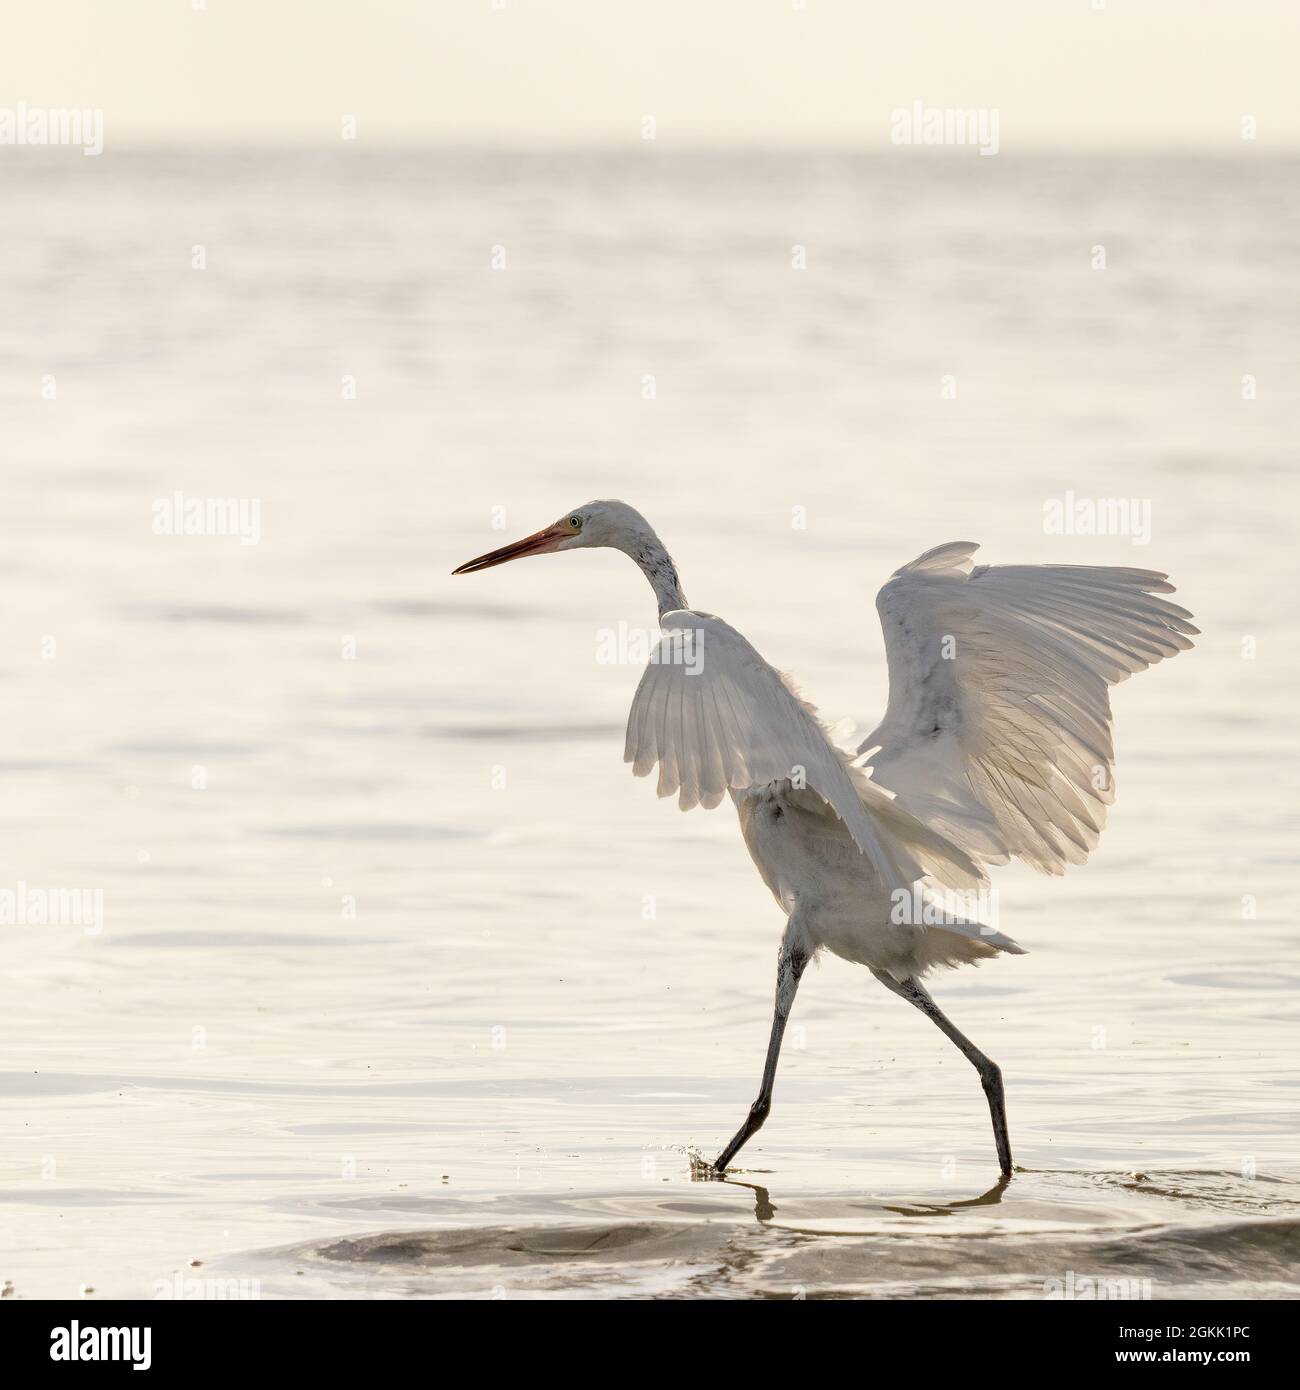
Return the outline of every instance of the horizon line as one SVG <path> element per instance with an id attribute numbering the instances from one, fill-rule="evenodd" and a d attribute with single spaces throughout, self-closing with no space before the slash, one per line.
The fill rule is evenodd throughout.
<path id="1" fill-rule="evenodd" d="M 886 159 L 909 158 L 939 162 L 970 157 L 973 146 L 870 145 L 834 140 L 812 142 L 742 141 L 559 141 L 547 143 L 487 139 L 449 140 L 428 136 L 361 138 L 347 141 L 336 135 L 320 139 L 291 135 L 269 138 L 205 134 L 189 137 L 134 135 L 106 139 L 103 153 L 170 153 L 227 151 L 299 154 L 333 151 L 352 156 L 363 150 L 372 153 L 432 153 L 538 155 L 616 155 L 641 150 L 648 159 L 664 156 L 828 155 Z M 996 157 L 1139 158 L 1161 157 L 1234 159 L 1238 144 L 1250 147 L 1241 153 L 1248 159 L 1300 158 L 1300 135 L 1293 141 L 1270 143 L 1245 141 L 1216 143 L 1098 143 L 1075 141 L 1032 142 L 1009 146 L 1004 140 Z M 0 162 L 9 150 L 29 149 L 47 151 L 61 146 L 0 144 Z"/>

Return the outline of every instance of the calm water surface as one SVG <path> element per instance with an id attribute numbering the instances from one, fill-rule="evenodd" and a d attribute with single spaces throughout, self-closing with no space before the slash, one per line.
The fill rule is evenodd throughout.
<path id="1" fill-rule="evenodd" d="M 1242 162 L 790 157 L 366 155 L 330 158 L 212 153 L 5 160 L 0 336 L 4 487 L 0 886 L 101 889 L 104 929 L 9 924 L 0 929 L 0 1274 L 20 1297 L 151 1297 L 181 1280 L 275 1296 L 1043 1296 L 1097 1277 L 1157 1297 L 1293 1297 L 1298 1291 L 1297 1049 L 1295 544 L 1300 180 L 1295 165 Z M 602 495 L 644 510 L 675 554 L 691 601 L 734 622 L 832 716 L 872 728 L 886 694 L 874 592 L 896 566 L 942 540 L 980 540 L 983 560 L 1135 564 L 1169 571 L 1204 631 L 1198 649 L 1117 689 L 1119 803 L 1093 863 L 1058 880 L 1000 872 L 1000 925 L 1032 953 L 933 981 L 939 1002 L 1004 1068 L 1018 1175 L 1001 1191 L 978 1078 L 938 1032 L 859 969 L 830 958 L 804 977 L 771 1119 L 730 1183 L 694 1181 L 690 1154 L 717 1152 L 752 1100 L 766 1039 L 780 918 L 746 856 L 729 807 L 682 816 L 621 764 L 622 728 L 639 668 L 597 657 L 655 619 L 644 580 L 612 552 L 552 558 L 452 581 L 453 565 Z M 260 541 L 153 535 L 152 506 L 176 492 L 259 501 Z M 1044 504 L 1069 493 L 1150 503 L 1151 538 L 1045 535 Z"/>

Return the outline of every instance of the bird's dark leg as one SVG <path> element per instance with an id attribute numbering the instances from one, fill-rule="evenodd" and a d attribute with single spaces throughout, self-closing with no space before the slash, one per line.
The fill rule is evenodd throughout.
<path id="1" fill-rule="evenodd" d="M 880 982 L 928 1016 L 978 1070 L 989 1105 L 1001 1173 L 1005 1179 L 1012 1174 L 1012 1162 L 1005 1106 L 1004 1088 L 1000 1068 L 977 1048 L 950 1022 L 918 980 L 912 979 L 900 982 L 884 972 L 872 971 Z"/>
<path id="2" fill-rule="evenodd" d="M 779 951 L 775 1007 L 771 1034 L 759 1094 L 752 1105 L 742 1126 L 714 1163 L 715 1170 L 721 1172 L 741 1148 L 762 1126 L 769 1114 L 775 1077 L 783 1036 L 800 980 L 809 958 L 805 950 L 792 940 L 793 933 L 788 929 Z"/>

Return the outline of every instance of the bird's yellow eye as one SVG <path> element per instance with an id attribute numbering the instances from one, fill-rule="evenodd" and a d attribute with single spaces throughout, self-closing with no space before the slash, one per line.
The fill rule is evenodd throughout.
<path id="1" fill-rule="evenodd" d="M 580 530 L 582 523 L 581 518 L 575 515 L 570 517 L 568 520 L 568 525 L 575 531 Z"/>

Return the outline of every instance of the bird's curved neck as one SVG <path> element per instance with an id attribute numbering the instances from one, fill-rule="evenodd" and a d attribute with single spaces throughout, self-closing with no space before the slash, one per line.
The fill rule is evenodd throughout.
<path id="1" fill-rule="evenodd" d="M 675 565 L 665 546 L 652 531 L 631 542 L 626 551 L 644 573 L 654 592 L 660 617 L 667 612 L 688 607 L 688 602 L 682 590 Z"/>

